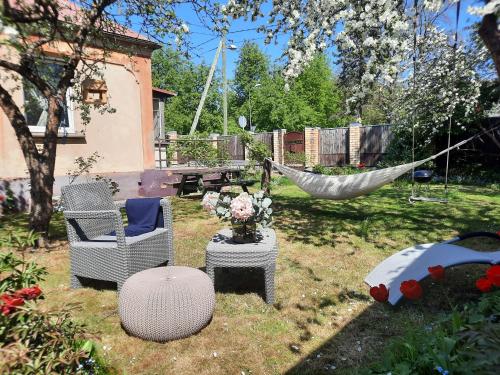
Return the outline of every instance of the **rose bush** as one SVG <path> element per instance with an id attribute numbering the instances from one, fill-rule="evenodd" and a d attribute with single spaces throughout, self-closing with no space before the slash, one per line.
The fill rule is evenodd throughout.
<path id="1" fill-rule="evenodd" d="M 500 309 L 500 291 L 481 296 L 480 300 L 468 304 L 459 310 L 458 308 L 425 325 L 421 322 L 408 324 L 403 335 L 384 343 L 385 349 L 377 362 L 358 372 L 360 375 L 415 374 L 443 374 L 446 370 L 450 374 L 497 374 L 500 363 L 500 358 L 498 354 L 500 326 L 500 320 L 498 316 Z"/>
<path id="2" fill-rule="evenodd" d="M 95 344 L 89 340 L 83 326 L 73 322 L 70 317 L 71 309 L 75 307 L 69 304 L 62 310 L 47 312 L 39 307 L 39 300 L 43 298 L 42 290 L 36 283 L 43 279 L 46 270 L 32 262 L 29 263 L 17 257 L 12 253 L 0 254 L 0 269 L 2 276 L 0 283 L 0 374 L 104 374 L 108 372 L 102 360 L 97 356 Z"/>

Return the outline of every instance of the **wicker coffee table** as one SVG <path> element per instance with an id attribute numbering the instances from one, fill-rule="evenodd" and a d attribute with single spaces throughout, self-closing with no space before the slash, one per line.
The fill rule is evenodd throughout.
<path id="1" fill-rule="evenodd" d="M 214 269 L 218 267 L 223 268 L 229 267 L 238 268 L 260 268 L 264 269 L 265 277 L 265 283 L 266 303 L 270 304 L 274 304 L 274 280 L 276 259 L 278 252 L 278 246 L 275 231 L 266 227 L 258 232 L 258 242 L 242 244 L 232 241 L 232 229 L 222 229 L 214 236 L 207 246 L 206 251 L 206 271 L 210 278 L 215 281 Z"/>

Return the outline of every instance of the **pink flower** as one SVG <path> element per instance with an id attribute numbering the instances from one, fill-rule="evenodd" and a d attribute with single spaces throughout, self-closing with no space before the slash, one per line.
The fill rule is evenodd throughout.
<path id="1" fill-rule="evenodd" d="M 232 200 L 230 206 L 232 217 L 240 221 L 245 222 L 254 215 L 254 211 L 253 207 L 252 200 L 248 193 L 242 193 L 237 197 Z"/>

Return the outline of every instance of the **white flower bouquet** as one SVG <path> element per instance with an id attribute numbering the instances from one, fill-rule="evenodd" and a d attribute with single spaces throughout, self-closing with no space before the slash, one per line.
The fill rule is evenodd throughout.
<path id="1" fill-rule="evenodd" d="M 202 204 L 203 208 L 211 214 L 216 216 L 225 221 L 231 221 L 233 230 L 233 239 L 238 242 L 252 242 L 256 240 L 256 225 L 258 224 L 264 227 L 270 226 L 272 222 L 271 216 L 273 211 L 271 207 L 272 201 L 269 197 L 265 196 L 264 192 L 260 191 L 251 195 L 247 193 L 243 193 L 233 198 L 229 195 L 221 195 L 215 192 L 208 193 L 203 197 Z"/>

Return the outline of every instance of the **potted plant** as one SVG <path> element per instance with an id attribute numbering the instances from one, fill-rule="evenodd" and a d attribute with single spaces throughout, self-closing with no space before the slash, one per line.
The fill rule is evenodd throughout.
<path id="1" fill-rule="evenodd" d="M 233 241 L 240 243 L 256 242 L 257 238 L 256 233 L 258 224 L 262 227 L 267 227 L 271 225 L 272 207 L 271 209 L 272 200 L 265 195 L 262 190 L 251 195 L 247 193 L 242 193 L 233 198 L 229 195 L 224 195 L 214 192 L 206 193 L 202 201 L 202 206 L 209 213 L 218 217 L 224 221 L 230 221 L 232 225 Z"/>

